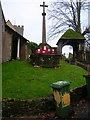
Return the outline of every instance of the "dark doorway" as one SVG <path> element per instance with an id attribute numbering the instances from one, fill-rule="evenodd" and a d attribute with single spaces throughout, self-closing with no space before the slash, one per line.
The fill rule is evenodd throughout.
<path id="1" fill-rule="evenodd" d="M 11 57 L 12 55 L 11 59 L 16 59 L 17 57 L 17 41 L 18 43 L 17 37 L 13 36 L 12 41 L 12 50 Z"/>

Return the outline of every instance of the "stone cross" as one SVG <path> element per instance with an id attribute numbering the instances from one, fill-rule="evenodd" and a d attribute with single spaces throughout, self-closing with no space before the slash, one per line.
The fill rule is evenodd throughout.
<path id="1" fill-rule="evenodd" d="M 45 12 L 45 7 L 48 7 L 48 5 L 45 5 L 45 2 L 42 3 L 44 4 L 39 6 L 43 7 L 43 14 L 42 12 L 43 19 L 42 32 L 42 43 L 46 43 L 46 30 L 45 17 L 46 13 Z"/>

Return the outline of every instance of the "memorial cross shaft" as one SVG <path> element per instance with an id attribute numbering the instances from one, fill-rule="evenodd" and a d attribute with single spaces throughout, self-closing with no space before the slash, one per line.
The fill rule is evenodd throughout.
<path id="1" fill-rule="evenodd" d="M 42 31 L 42 43 L 46 43 L 46 27 L 45 18 L 46 14 L 45 11 L 45 7 L 48 7 L 48 5 L 45 5 L 45 2 L 42 3 L 44 4 L 39 6 L 43 7 L 43 13 L 42 14 L 43 18 Z"/>

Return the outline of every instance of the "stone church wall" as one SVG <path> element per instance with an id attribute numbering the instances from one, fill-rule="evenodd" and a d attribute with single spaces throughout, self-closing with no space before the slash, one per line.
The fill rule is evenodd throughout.
<path id="1" fill-rule="evenodd" d="M 23 36 L 24 26 L 17 26 L 15 25 L 13 26 L 18 33 Z"/>
<path id="2" fill-rule="evenodd" d="M 2 63 L 2 17 L 1 8 L 0 11 L 0 63 Z"/>
<path id="3" fill-rule="evenodd" d="M 20 60 L 26 60 L 28 55 L 27 50 L 27 45 L 26 47 L 27 43 L 27 41 L 23 36 L 23 32 L 24 28 L 23 26 L 19 27 L 21 26 L 16 26 L 16 31 L 13 30 L 9 25 L 9 28 L 7 24 L 6 26 L 6 23 L 3 12 L 1 5 L 1 1 L 0 4 L 0 63 L 6 62 L 12 59 L 12 53 L 13 55 L 12 46 L 13 48 L 12 44 L 13 38 L 14 40 L 13 35 L 16 39 L 17 38 L 21 40 L 20 53 Z M 15 50 L 14 53 L 15 55 Z"/>
<path id="4" fill-rule="evenodd" d="M 4 34 L 3 39 L 3 43 L 2 41 L 3 45 L 3 50 L 2 48 L 3 52 L 2 57 L 2 62 L 6 62 L 10 60 L 11 60 L 11 52 L 12 38 L 12 34 L 11 34 L 6 31 L 2 34 Z"/>
<path id="5" fill-rule="evenodd" d="M 26 50 L 26 58 L 29 58 L 29 54 L 30 56 L 32 54 L 32 50 L 30 49 L 28 45 L 26 45 L 27 49 Z"/>
<path id="6" fill-rule="evenodd" d="M 21 58 L 20 56 L 21 60 L 25 60 L 26 58 L 26 42 L 23 40 L 21 40 L 21 50 L 20 54 Z"/>
<path id="7" fill-rule="evenodd" d="M 2 63 L 2 45 L 3 33 L 5 30 L 4 23 L 5 25 L 5 23 L 2 10 L 1 3 L 0 4 L 0 63 Z"/>

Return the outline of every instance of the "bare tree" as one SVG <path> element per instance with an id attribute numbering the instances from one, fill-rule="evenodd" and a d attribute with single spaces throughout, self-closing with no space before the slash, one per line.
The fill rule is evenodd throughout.
<path id="1" fill-rule="evenodd" d="M 48 11 L 49 16 L 49 20 L 53 22 L 52 23 L 49 27 L 50 28 L 49 32 L 50 31 L 48 35 L 48 39 L 52 38 L 52 39 L 57 36 L 62 32 L 64 32 L 69 28 L 71 28 L 77 32 L 83 34 L 81 35 L 85 35 L 88 32 L 90 32 L 87 27 L 83 33 L 81 33 L 81 10 L 84 10 L 82 9 L 86 10 L 88 7 L 88 2 L 87 2 L 84 0 L 76 0 L 75 2 L 75 0 L 65 1 L 61 2 L 60 0 L 56 0 L 58 1 L 56 2 L 51 3 L 51 7 L 50 8 Z"/>

